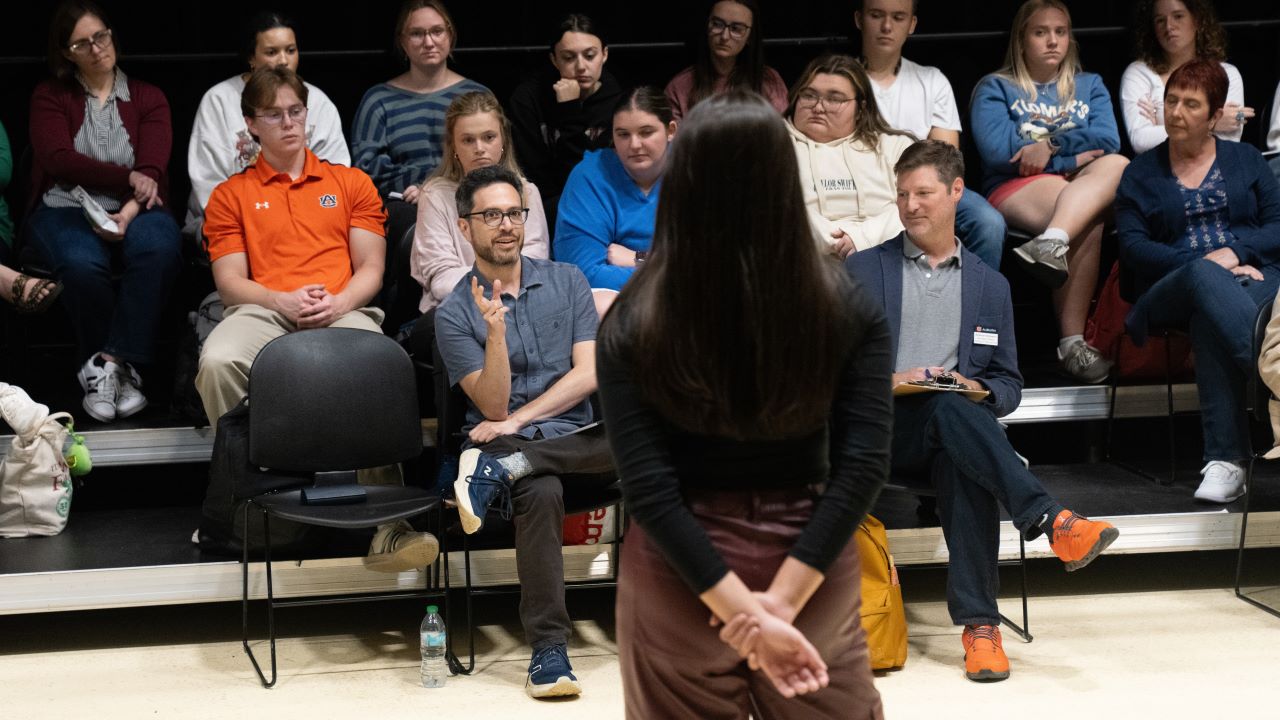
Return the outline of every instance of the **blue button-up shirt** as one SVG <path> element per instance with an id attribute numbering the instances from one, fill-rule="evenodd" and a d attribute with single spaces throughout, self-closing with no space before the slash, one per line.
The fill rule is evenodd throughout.
<path id="1" fill-rule="evenodd" d="M 598 318 L 590 288 L 583 273 L 576 266 L 552 261 L 521 257 L 521 286 L 514 298 L 505 289 L 501 300 L 509 310 L 506 316 L 506 340 L 511 376 L 511 388 L 508 410 L 514 412 L 541 395 L 572 368 L 572 348 L 575 343 L 595 340 Z M 435 321 L 437 342 L 451 382 L 454 386 L 464 377 L 484 368 L 487 325 L 471 294 L 471 277 L 477 277 L 486 297 L 492 297 L 492 285 L 474 268 L 462 278 L 437 309 Z M 540 430 L 542 437 L 553 437 L 574 431 L 592 422 L 592 411 L 588 400 L 581 403 L 555 417 L 537 421 L 521 429 L 519 435 L 530 439 Z M 485 419 L 469 399 L 464 432 Z"/>

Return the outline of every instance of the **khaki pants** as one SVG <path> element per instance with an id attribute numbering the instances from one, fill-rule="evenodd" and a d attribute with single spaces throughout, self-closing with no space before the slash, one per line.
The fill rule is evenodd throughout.
<path id="1" fill-rule="evenodd" d="M 210 334 L 202 349 L 195 383 L 210 422 L 215 428 L 219 418 L 241 401 L 247 393 L 250 367 L 260 350 L 272 340 L 299 329 L 281 314 L 258 305 L 242 304 L 227 308 L 221 321 Z M 380 309 L 367 307 L 346 314 L 333 323 L 331 327 L 362 329 L 380 333 L 383 313 Z"/>

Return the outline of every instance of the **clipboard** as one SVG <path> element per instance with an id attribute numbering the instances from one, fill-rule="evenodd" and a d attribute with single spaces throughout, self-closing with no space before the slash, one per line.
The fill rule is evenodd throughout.
<path id="1" fill-rule="evenodd" d="M 976 401 L 984 399 L 990 395 L 990 391 L 983 389 L 973 389 L 950 385 L 942 385 L 924 381 L 912 381 L 895 385 L 892 390 L 893 397 L 902 397 L 932 392 L 948 392 L 961 394 L 967 399 Z"/>

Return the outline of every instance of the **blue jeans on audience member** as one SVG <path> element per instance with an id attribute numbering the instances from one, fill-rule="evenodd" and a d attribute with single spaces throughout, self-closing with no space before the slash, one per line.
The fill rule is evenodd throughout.
<path id="1" fill-rule="evenodd" d="M 1008 226 L 1003 216 L 980 194 L 965 188 L 957 208 L 956 217 L 956 233 L 962 244 L 993 269 L 999 270 Z"/>
<path id="2" fill-rule="evenodd" d="M 1260 268 L 1264 281 L 1241 280 L 1211 260 L 1197 259 L 1157 281 L 1138 300 L 1126 321 L 1127 329 L 1135 343 L 1143 343 L 1149 329 L 1176 329 L 1189 331 L 1195 362 L 1195 373 L 1201 411 L 1205 461 L 1219 460 L 1243 464 L 1252 454 L 1245 400 L 1248 373 L 1253 372 L 1252 337 L 1254 321 L 1260 306 L 1275 297 L 1280 283 L 1280 266 L 1273 265 Z"/>
<path id="3" fill-rule="evenodd" d="M 28 221 L 30 241 L 48 263 L 55 276 L 65 286 L 61 298 L 74 324 L 81 360 L 102 351 L 132 363 L 148 363 L 152 358 L 157 325 L 181 265 L 180 229 L 170 213 L 161 207 L 142 212 L 127 226 L 124 239 L 118 243 L 106 241 L 94 234 L 79 208 L 51 208 L 41 204 Z M 121 254 L 123 271 L 117 287 L 113 287 L 112 256 L 116 251 Z"/>
<path id="4" fill-rule="evenodd" d="M 949 614 L 955 624 L 998 624 L 999 505 L 1004 505 L 1014 524 L 1028 541 L 1042 534 L 1039 527 L 1046 513 L 1053 513 L 1060 508 L 1022 463 L 993 414 L 983 406 L 953 393 L 940 392 L 900 398 L 895 401 L 891 464 L 891 477 L 928 477 L 936 490 L 938 509 L 949 554 L 947 592 Z"/>

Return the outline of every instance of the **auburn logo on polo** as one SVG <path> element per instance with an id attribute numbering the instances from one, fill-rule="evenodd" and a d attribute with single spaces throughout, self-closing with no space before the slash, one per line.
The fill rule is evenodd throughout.
<path id="1" fill-rule="evenodd" d="M 325 208 L 336 208 L 338 203 L 336 195 L 332 194 L 325 194 L 319 197 L 320 205 Z"/>

